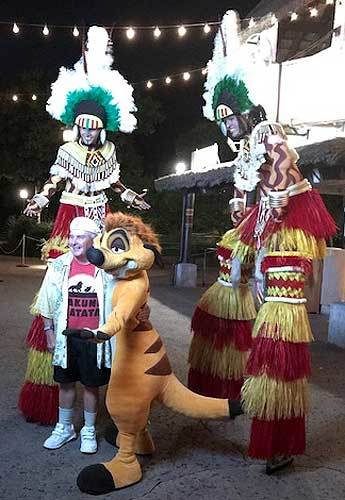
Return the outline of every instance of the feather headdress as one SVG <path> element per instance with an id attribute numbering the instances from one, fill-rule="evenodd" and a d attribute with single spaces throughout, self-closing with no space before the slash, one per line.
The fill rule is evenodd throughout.
<path id="1" fill-rule="evenodd" d="M 215 37 L 213 54 L 212 58 L 207 65 L 207 79 L 205 85 L 205 92 L 203 96 L 205 101 L 205 105 L 203 109 L 204 116 L 210 120 L 215 121 L 219 121 L 226 116 L 233 114 L 239 114 L 249 110 L 253 106 L 246 83 L 246 55 L 241 46 L 240 37 L 240 26 L 238 14 L 234 10 L 230 10 L 225 13 L 219 29 Z"/>
<path id="2" fill-rule="evenodd" d="M 113 61 L 111 45 L 107 31 L 103 27 L 93 26 L 88 31 L 87 46 L 84 56 L 74 66 L 72 70 L 61 66 L 58 78 L 52 85 L 52 92 L 47 104 L 46 109 L 51 116 L 69 126 L 75 123 L 92 128 L 104 128 L 111 131 L 133 132 L 137 121 L 133 113 L 136 111 L 133 95 L 133 88 L 117 70 L 113 70 L 111 66 Z M 94 122 L 96 127 L 91 126 Z"/>

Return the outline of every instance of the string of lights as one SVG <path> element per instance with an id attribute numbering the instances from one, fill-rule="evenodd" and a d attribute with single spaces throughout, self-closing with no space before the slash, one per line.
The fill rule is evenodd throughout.
<path id="1" fill-rule="evenodd" d="M 151 31 L 154 38 L 159 39 L 165 30 L 175 30 L 180 38 L 184 37 L 187 33 L 187 30 L 193 28 L 201 28 L 205 34 L 209 34 L 214 27 L 218 27 L 220 23 L 219 21 L 211 21 L 207 22 L 187 23 L 178 25 L 176 24 L 167 25 L 125 26 L 113 25 L 115 26 L 104 26 L 107 30 L 112 32 L 117 31 L 124 32 L 129 40 L 134 39 L 138 31 Z M 31 23 L 22 23 L 16 22 L 0 21 L 0 25 L 6 25 L 13 34 L 18 35 L 24 32 L 26 27 L 39 28 L 44 36 L 49 36 L 53 30 L 61 30 L 59 29 L 69 30 L 74 37 L 79 37 L 84 29 L 82 26 L 72 25 L 62 25 Z"/>
<path id="2" fill-rule="evenodd" d="M 111 32 L 117 31 L 124 32 L 128 40 L 134 40 L 138 31 L 151 31 L 154 38 L 159 39 L 164 31 L 168 31 L 175 30 L 179 38 L 184 38 L 187 34 L 188 30 L 193 28 L 197 29 L 201 28 L 204 33 L 208 34 L 220 25 L 220 21 L 204 21 L 202 22 L 195 22 L 179 24 L 145 25 L 132 26 L 124 25 L 110 25 L 104 27 Z M 23 23 L 8 21 L 0 21 L 0 25 L 7 26 L 15 36 L 25 31 L 26 27 L 39 28 L 46 38 L 51 34 L 52 30 L 68 30 L 74 37 L 78 37 L 83 33 L 84 29 L 81 25 L 63 25 L 44 23 L 46 24 L 34 23 Z M 241 23 L 253 29 L 261 18 L 250 17 L 241 19 Z M 307 7 L 310 17 L 313 18 L 318 17 L 319 11 L 317 7 Z M 291 22 L 297 22 L 301 14 L 295 11 L 290 13 L 289 17 Z M 336 0 L 324 0 L 319 4 L 333 5 Z M 277 16 L 273 13 L 271 15 L 271 21 L 273 25 L 278 22 Z"/>
<path id="3" fill-rule="evenodd" d="M 135 87 L 145 85 L 147 89 L 151 89 L 156 83 L 164 82 L 163 83 L 168 86 L 175 82 L 182 81 L 187 82 L 192 79 L 193 76 L 205 76 L 207 73 L 207 67 L 198 68 L 187 71 L 176 73 L 161 77 L 152 78 L 149 80 L 134 82 L 130 83 Z M 15 103 L 20 102 L 22 99 L 36 101 L 41 99 L 41 100 L 48 96 L 48 92 L 39 92 L 34 94 L 26 92 L 18 92 L 14 94 L 6 93 L 0 93 L 0 96 L 11 100 Z"/>
<path id="4" fill-rule="evenodd" d="M 205 33 L 209 33 L 214 27 L 218 27 L 221 22 L 215 21 L 205 23 L 203 22 L 188 23 L 181 25 L 173 24 L 157 26 L 152 25 L 131 27 L 125 26 L 108 26 L 107 29 L 112 30 L 124 30 L 129 40 L 135 38 L 136 30 L 152 30 L 155 38 L 159 38 L 163 30 L 172 29 L 176 29 L 179 36 L 182 37 L 187 33 L 187 29 L 192 28 L 198 28 L 202 27 Z M 207 73 L 207 67 L 202 67 L 163 76 L 141 81 L 130 83 L 135 87 L 140 86 L 144 86 L 149 90 L 156 86 L 156 84 L 162 83 L 166 86 L 179 82 L 188 82 L 194 77 L 204 77 Z M 16 93 L 2 92 L 0 96 L 6 99 L 12 100 L 15 104 L 21 100 L 42 101 L 47 97 L 48 93 L 44 92 L 33 93 L 23 92 Z M 77 26 L 61 25 L 50 25 L 49 29 L 46 23 L 41 32 L 46 36 L 50 35 L 50 28 L 57 28 L 71 29 L 73 36 L 78 37 L 80 32 Z M 27 24 L 19 25 L 15 23 L 11 24 L 13 33 L 18 34 L 23 26 L 38 27 L 42 28 L 41 24 Z M 258 20 L 254 18 L 244 18 L 240 22 L 248 22 L 248 28 L 254 28 Z M 319 10 L 315 7 L 307 7 L 311 18 L 316 18 L 319 14 Z M 301 15 L 296 12 L 290 12 L 289 16 L 290 22 L 297 22 Z M 318 4 L 329 5 L 334 4 L 334 0 L 324 0 Z M 272 24 L 278 22 L 276 15 L 271 13 L 271 20 Z M 9 25 L 10 23 L 4 21 L 0 21 L 0 25 Z M 302 57 L 305 51 L 301 51 L 296 57 Z M 321 40 L 316 40 L 313 44 L 318 44 Z M 327 33 L 323 38 L 326 38 L 331 33 Z"/>

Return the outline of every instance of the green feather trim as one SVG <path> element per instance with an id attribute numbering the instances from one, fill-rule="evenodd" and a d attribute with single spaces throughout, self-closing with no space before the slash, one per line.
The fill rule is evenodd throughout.
<path id="1" fill-rule="evenodd" d="M 212 102 L 212 107 L 214 112 L 219 103 L 219 99 L 223 91 L 227 91 L 234 96 L 239 107 L 241 113 L 245 112 L 253 106 L 253 104 L 248 96 L 248 90 L 243 80 L 238 80 L 232 77 L 226 76 L 216 85 L 214 90 Z"/>
<path id="2" fill-rule="evenodd" d="M 100 87 L 92 87 L 88 90 L 79 90 L 68 93 L 64 111 L 61 115 L 60 119 L 66 126 L 73 126 L 76 116 L 75 108 L 81 101 L 88 100 L 92 100 L 96 102 L 105 109 L 106 117 L 106 121 L 105 128 L 109 131 L 118 131 L 120 127 L 120 111 L 118 106 L 112 102 L 113 98 L 112 94 Z"/>

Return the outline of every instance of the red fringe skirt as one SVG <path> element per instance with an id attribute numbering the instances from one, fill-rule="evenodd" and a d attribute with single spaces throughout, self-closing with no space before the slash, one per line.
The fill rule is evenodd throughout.
<path id="1" fill-rule="evenodd" d="M 234 320 L 219 318 L 204 311 L 197 306 L 194 313 L 192 320 L 191 328 L 194 335 L 190 349 L 192 351 L 195 343 L 197 343 L 199 338 L 203 339 L 210 356 L 217 356 L 217 354 L 225 353 L 227 348 L 231 347 L 234 355 L 240 358 L 249 351 L 252 341 L 251 335 L 252 325 L 252 321 L 240 320 Z M 188 386 L 192 391 L 205 396 L 219 398 L 223 398 L 240 399 L 241 391 L 244 380 L 242 372 L 238 377 L 231 374 L 232 369 L 230 359 L 227 373 L 222 376 L 211 371 L 209 366 L 203 367 L 203 360 L 201 356 L 197 361 L 193 356 L 193 363 L 190 368 L 188 374 Z"/>
<path id="2" fill-rule="evenodd" d="M 333 219 L 327 210 L 319 193 L 315 189 L 289 198 L 288 211 L 282 223 L 276 223 L 270 218 L 261 237 L 264 246 L 269 237 L 281 229 L 299 229 L 319 240 L 324 240 L 328 241 L 336 232 L 336 225 Z M 239 227 L 239 238 L 244 244 L 255 247 L 254 233 L 259 212 L 259 205 L 256 205 Z"/>

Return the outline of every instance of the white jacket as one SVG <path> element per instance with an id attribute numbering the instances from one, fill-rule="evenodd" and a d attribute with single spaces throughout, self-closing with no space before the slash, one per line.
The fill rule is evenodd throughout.
<path id="1" fill-rule="evenodd" d="M 41 315 L 45 317 L 53 320 L 54 327 L 56 335 L 56 344 L 53 356 L 53 365 L 61 366 L 63 368 L 67 368 L 67 337 L 61 333 L 67 328 L 68 298 L 68 281 L 71 263 L 73 258 L 72 252 L 68 252 L 50 262 L 37 298 L 36 307 Z M 111 311 L 111 302 L 112 292 L 116 281 L 113 277 L 102 270 L 96 268 L 95 283 L 95 287 L 98 299 L 100 316 L 100 326 L 104 324 Z M 97 345 L 97 365 L 99 369 L 102 366 L 111 367 L 111 349 L 110 340 Z"/>

